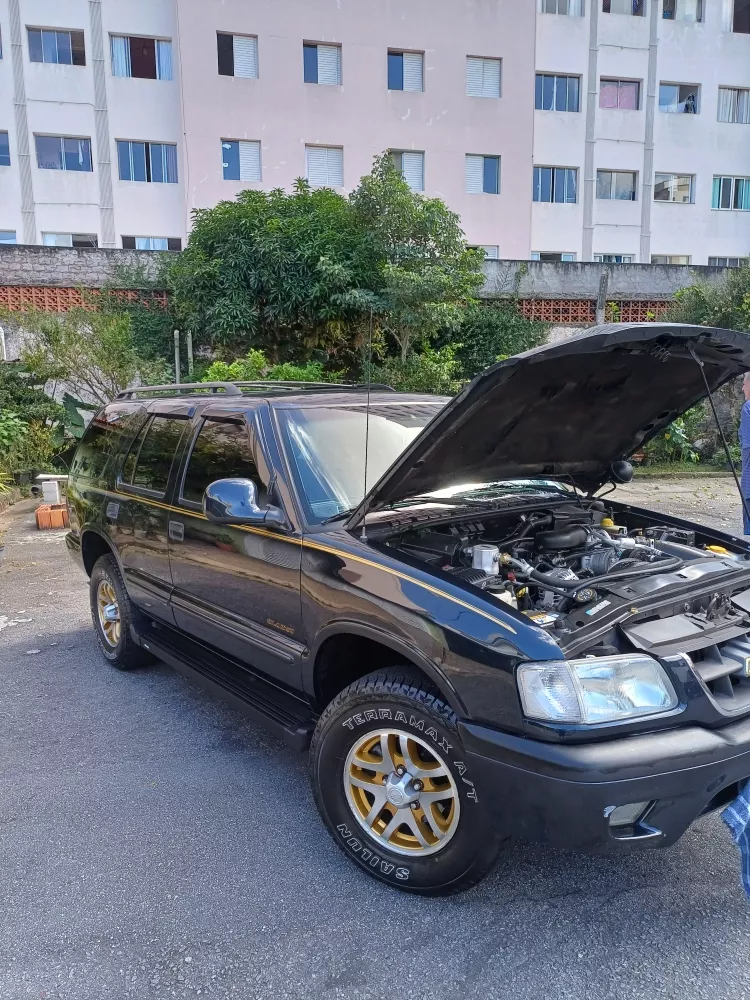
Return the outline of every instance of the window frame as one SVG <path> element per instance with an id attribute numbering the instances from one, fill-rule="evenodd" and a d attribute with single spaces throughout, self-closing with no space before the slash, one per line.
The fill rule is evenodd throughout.
<path id="1" fill-rule="evenodd" d="M 638 112 L 642 110 L 642 95 L 643 89 L 641 80 L 629 78 L 600 77 L 598 91 L 598 109 L 604 111 L 612 111 L 614 110 L 632 112 Z M 631 108 L 623 107 L 620 103 L 620 94 L 624 88 L 623 85 L 635 85 L 637 89 L 637 93 L 636 108 Z M 617 106 L 612 106 L 602 105 L 602 84 L 617 84 Z"/>
<path id="2" fill-rule="evenodd" d="M 745 212 L 750 211 L 750 207 L 746 208 L 739 207 L 734 205 L 737 195 L 738 182 L 741 181 L 750 188 L 750 175 L 746 176 L 740 175 L 714 175 L 712 182 L 712 202 L 711 207 L 712 211 L 729 212 Z M 726 207 L 721 205 L 723 185 L 725 181 L 730 181 L 730 205 Z M 714 191 L 717 181 L 719 182 L 718 195 L 718 204 L 714 206 Z"/>
<path id="3" fill-rule="evenodd" d="M 116 477 L 116 485 L 119 490 L 127 491 L 136 496 L 143 496 L 156 499 L 162 499 L 170 495 L 174 477 L 183 460 L 184 452 L 185 428 L 191 425 L 191 412 L 175 412 L 157 407 L 154 409 L 144 410 L 145 419 L 138 426 L 126 449 L 119 455 Z M 184 425 L 177 440 L 167 475 L 164 492 L 126 482 L 122 477 L 128 458 L 141 437 L 133 468 L 133 477 L 137 471 L 142 448 L 157 417 L 159 419 L 180 421 Z"/>
<path id="4" fill-rule="evenodd" d="M 150 183 L 179 184 L 179 155 L 177 143 L 160 141 L 116 139 L 116 150 L 118 166 L 118 180 L 128 183 Z M 159 145 L 163 149 L 167 147 L 173 147 L 175 151 L 175 180 L 154 180 L 153 173 L 152 148 Z M 145 178 L 142 180 L 133 176 L 133 146 L 144 146 Z M 131 176 L 125 178 L 121 176 L 120 148 L 123 144 L 128 146 L 128 158 Z M 166 154 L 162 152 L 162 165 L 166 168 Z"/>
<path id="5" fill-rule="evenodd" d="M 553 112 L 566 113 L 580 113 L 581 101 L 581 76 L 576 74 L 537 71 L 535 75 L 535 110 L 547 113 Z M 574 110 L 569 107 L 563 108 L 558 108 L 558 87 L 561 80 L 566 81 L 565 86 L 566 103 L 570 104 L 570 81 L 575 80 L 577 84 L 576 101 L 576 106 Z M 549 108 L 544 107 L 544 79 L 553 79 L 553 105 Z M 539 80 L 542 80 L 541 95 L 539 91 Z M 540 96 L 541 96 L 541 105 L 537 103 Z"/>
<path id="6" fill-rule="evenodd" d="M 698 9 L 698 14 L 696 18 L 677 17 L 676 12 L 678 0 L 663 0 L 662 5 L 662 12 L 661 19 L 673 22 L 678 22 L 694 24 L 695 23 L 703 23 L 705 20 L 705 0 L 694 0 Z M 666 8 L 668 3 L 671 3 L 674 14 L 668 16 Z"/>
<path id="7" fill-rule="evenodd" d="M 570 205 L 579 203 L 579 167 L 574 167 L 542 165 L 536 164 L 533 167 L 532 196 L 532 202 L 538 204 L 565 204 Z M 566 199 L 558 200 L 554 197 L 556 188 L 556 177 L 558 171 L 570 172 L 574 175 L 575 185 L 575 199 L 571 201 Z M 537 171 L 551 170 L 550 185 L 550 190 L 551 198 L 548 200 L 535 198 L 537 187 Z M 567 193 L 568 179 L 566 175 L 563 182 L 564 189 Z"/>
<path id="8" fill-rule="evenodd" d="M 42 231 L 42 246 L 59 247 L 60 245 L 56 243 L 46 243 L 45 238 L 49 236 L 59 237 L 62 236 L 70 236 L 71 244 L 69 248 L 74 249 L 98 249 L 98 234 L 90 233 L 91 234 L 75 233 L 63 233 L 47 231 Z M 85 243 L 85 239 L 94 242 Z M 75 242 L 77 238 L 79 242 L 77 246 Z"/>
<path id="9" fill-rule="evenodd" d="M 391 48 L 387 48 L 387 61 L 386 65 L 387 73 L 387 77 L 386 82 L 388 91 L 407 93 L 425 93 L 425 68 L 424 51 L 422 50 Z M 421 63 L 421 88 L 417 90 L 415 89 L 406 89 L 404 85 L 406 75 L 404 69 L 404 55 L 412 55 L 419 56 Z M 397 57 L 401 59 L 401 87 L 391 87 L 391 57 Z"/>
<path id="10" fill-rule="evenodd" d="M 92 140 L 90 136 L 55 135 L 46 133 L 33 133 L 36 157 L 36 165 L 38 170 L 47 170 L 60 172 L 83 173 L 94 173 L 94 166 L 92 144 Z M 66 156 L 64 144 L 66 140 L 70 140 L 78 142 L 83 142 L 88 144 L 88 161 L 90 165 L 89 169 L 71 169 L 66 166 Z M 42 166 L 39 161 L 38 139 L 55 139 L 60 141 L 60 166 L 56 167 L 52 167 Z"/>
<path id="11" fill-rule="evenodd" d="M 682 206 L 695 204 L 695 200 L 696 174 L 683 174 L 661 171 L 654 171 L 654 182 L 653 186 L 654 192 L 652 200 L 657 203 L 662 204 L 673 204 Z M 686 177 L 690 179 L 690 200 L 686 202 L 673 199 L 661 199 L 656 197 L 657 177 L 679 178 L 684 178 Z"/>
<path id="12" fill-rule="evenodd" d="M 584 0 L 539 0 L 538 9 L 538 14 L 550 14 L 554 16 L 585 16 L 585 4 Z M 564 4 L 569 8 L 564 11 L 560 11 L 559 7 Z M 546 7 L 554 5 L 556 9 L 551 11 Z M 572 6 L 578 7 L 577 11 L 570 10 Z M 596 0 L 591 0 L 591 2 L 596 2 Z"/>
<path id="13" fill-rule="evenodd" d="M 0 130 L 0 167 L 8 167 L 12 166 L 12 160 L 10 150 L 9 130 Z M 5 161 L 7 157 L 7 163 Z"/>
<path id="14" fill-rule="evenodd" d="M 230 424 L 241 427 L 245 433 L 254 465 L 258 474 L 259 484 L 263 484 L 263 489 L 268 493 L 269 487 L 264 484 L 259 463 L 257 459 L 256 436 L 249 418 L 251 414 L 221 414 L 204 411 L 195 418 L 189 441 L 184 450 L 184 456 L 181 462 L 181 468 L 175 488 L 175 501 L 177 505 L 192 510 L 202 510 L 202 503 L 186 499 L 184 495 L 184 487 L 192 456 L 200 434 L 208 422 Z"/>
<path id="15" fill-rule="evenodd" d="M 13 246 L 18 245 L 17 240 L 17 230 L 10 230 L 0 229 L 0 246 Z M 1 238 L 6 234 L 12 234 L 13 238 L 12 240 L 8 240 Z"/>
<path id="16" fill-rule="evenodd" d="M 658 105 L 658 109 L 660 113 L 677 115 L 686 115 L 689 117 L 694 117 L 700 114 L 702 102 L 701 99 L 701 84 L 682 83 L 665 80 L 659 82 Z M 677 102 L 674 108 L 667 108 L 662 105 L 662 89 L 668 87 L 677 89 Z M 680 106 L 687 104 L 687 99 L 680 102 L 680 92 L 683 88 L 688 89 L 695 95 L 695 110 L 691 111 L 687 111 Z"/>
<path id="17" fill-rule="evenodd" d="M 341 43 L 323 42 L 317 42 L 307 40 L 303 42 L 303 83 L 312 85 L 338 87 L 342 86 L 342 65 L 343 59 Z M 336 83 L 332 84 L 320 81 L 320 68 L 319 51 L 320 47 L 331 49 L 335 49 L 337 54 L 337 78 Z M 315 60 L 314 73 L 315 79 L 308 79 L 308 54 L 313 49 L 315 53 Z"/>
<path id="18" fill-rule="evenodd" d="M 681 254 L 652 254 L 650 263 L 655 266 L 692 266 L 692 259 L 691 255 Z M 654 257 L 665 257 L 670 258 L 679 257 L 688 258 L 684 262 L 676 263 L 672 260 L 668 260 L 665 262 L 654 261 Z"/>
<path id="19" fill-rule="evenodd" d="M 604 14 L 614 14 L 622 16 L 636 16 L 645 17 L 646 11 L 646 0 L 631 0 L 631 6 L 639 5 L 640 10 L 622 11 L 607 9 L 607 7 L 611 7 L 612 0 L 601 0 L 601 12 Z"/>
<path id="20" fill-rule="evenodd" d="M 637 202 L 638 198 L 639 176 L 638 171 L 603 168 L 597 168 L 596 175 L 596 200 L 601 200 L 631 203 Z M 632 177 L 632 188 L 630 188 L 633 197 L 623 198 L 618 198 L 615 193 L 616 187 L 616 177 L 619 175 L 627 175 Z M 599 194 L 600 186 L 600 174 L 610 174 L 609 185 L 610 193 L 608 197 L 603 197 Z"/>
<path id="21" fill-rule="evenodd" d="M 40 27 L 32 25 L 26 25 L 29 62 L 37 64 L 86 67 L 86 56 L 85 33 L 84 29 L 67 29 L 56 27 Z M 59 56 L 59 35 L 68 35 L 71 57 L 70 62 L 62 61 L 58 59 L 45 59 L 44 33 L 55 35 L 55 52 Z M 32 57 L 32 46 L 31 41 L 32 33 L 39 33 L 39 50 L 43 58 L 37 59 Z M 80 36 L 80 45 L 74 45 L 73 36 Z M 76 61 L 76 53 L 82 54 L 82 61 Z"/>
<path id="22" fill-rule="evenodd" d="M 541 251 L 531 251 L 529 261 L 544 263 L 572 263 L 577 262 L 577 254 L 573 252 Z M 551 260 L 543 260 L 542 256 L 555 258 Z"/>
<path id="23" fill-rule="evenodd" d="M 593 255 L 595 263 L 606 265 L 620 266 L 624 264 L 631 264 L 635 263 L 635 259 L 636 254 L 632 253 L 594 253 Z M 602 258 L 607 257 L 613 257 L 630 258 L 629 260 L 613 261 L 599 260 L 595 259 L 598 257 Z"/>

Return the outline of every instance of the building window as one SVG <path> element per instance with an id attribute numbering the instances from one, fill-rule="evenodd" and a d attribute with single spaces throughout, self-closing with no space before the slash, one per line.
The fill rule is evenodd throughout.
<path id="1" fill-rule="evenodd" d="M 645 15 L 646 0 L 602 0 L 602 12 L 608 14 L 619 14 L 641 16 Z"/>
<path id="2" fill-rule="evenodd" d="M 594 254 L 594 262 L 609 264 L 630 264 L 634 263 L 634 255 L 622 254 Z"/>
<path id="3" fill-rule="evenodd" d="M 66 31 L 28 28 L 29 59 L 33 62 L 83 66 L 86 64 L 85 53 L 84 35 L 83 31 Z"/>
<path id="4" fill-rule="evenodd" d="M 489 58 L 468 56 L 466 60 L 466 96 L 496 98 L 501 97 L 501 60 L 496 58 Z"/>
<path id="5" fill-rule="evenodd" d="M 218 73 L 225 76 L 254 79 L 258 79 L 258 39 L 254 36 L 243 36 L 218 32 L 217 36 L 218 58 Z"/>
<path id="6" fill-rule="evenodd" d="M 652 255 L 651 260 L 651 264 L 666 265 L 679 265 L 683 266 L 691 264 L 691 257 L 686 255 Z"/>
<path id="7" fill-rule="evenodd" d="M 600 79 L 599 108 L 606 109 L 639 110 L 640 84 L 636 81 Z"/>
<path id="8" fill-rule="evenodd" d="M 306 146 L 306 177 L 311 186 L 318 187 L 343 187 L 343 149 L 338 147 Z"/>
<path id="9" fill-rule="evenodd" d="M 655 173 L 654 200 L 682 204 L 692 204 L 694 199 L 694 177 L 690 175 L 680 175 L 661 173 Z"/>
<path id="10" fill-rule="evenodd" d="M 596 198 L 604 200 L 618 200 L 635 201 L 637 197 L 637 174 L 632 172 L 597 170 L 597 181 Z"/>
<path id="11" fill-rule="evenodd" d="M 129 250 L 162 251 L 170 251 L 179 252 L 182 248 L 182 241 L 178 238 L 174 238 L 122 236 L 122 248 Z"/>
<path id="12" fill-rule="evenodd" d="M 257 182 L 261 181 L 261 146 L 259 141 L 251 141 L 221 140 L 223 177 L 225 180 Z"/>
<path id="13" fill-rule="evenodd" d="M 305 83 L 337 86 L 341 84 L 341 46 L 324 44 L 304 43 L 303 48 L 303 75 Z"/>
<path id="14" fill-rule="evenodd" d="M 484 254 L 485 259 L 499 259 L 499 247 L 495 245 L 467 245 L 467 249 L 471 250 L 482 251 Z"/>
<path id="15" fill-rule="evenodd" d="M 736 268 L 746 266 L 750 263 L 750 259 L 746 257 L 733 257 L 708 257 L 708 266 L 727 268 Z"/>
<path id="16" fill-rule="evenodd" d="M 699 109 L 699 85 L 693 84 L 661 83 L 659 90 L 659 110 L 664 113 L 687 114 L 697 114 Z"/>
<path id="17" fill-rule="evenodd" d="M 0 131 L 0 166 L 10 166 L 11 164 L 9 141 L 9 133 L 6 131 Z"/>
<path id="18" fill-rule="evenodd" d="M 558 14 L 572 16 L 583 16 L 583 0 L 539 0 L 539 13 Z"/>
<path id="19" fill-rule="evenodd" d="M 531 252 L 530 257 L 531 261 L 550 262 L 575 262 L 576 258 L 576 253 L 554 252 Z"/>
<path id="20" fill-rule="evenodd" d="M 744 89 L 719 87 L 718 122 L 750 124 L 750 90 Z"/>
<path id="21" fill-rule="evenodd" d="M 395 51 L 388 50 L 388 90 L 395 90 L 419 92 L 424 91 L 423 70 L 423 53 Z"/>
<path id="22" fill-rule="evenodd" d="M 557 203 L 577 203 L 577 168 L 553 167 L 534 167 L 533 186 L 533 198 L 534 202 Z"/>
<path id="23" fill-rule="evenodd" d="M 484 193 L 489 194 L 500 194 L 500 156 L 492 156 L 467 154 L 465 158 L 465 182 L 466 192 L 472 194 Z"/>
<path id="24" fill-rule="evenodd" d="M 95 234 L 75 234 L 53 233 L 42 233 L 43 246 L 50 247 L 75 248 L 98 248 L 98 236 Z"/>
<path id="25" fill-rule="evenodd" d="M 424 190 L 424 152 L 410 151 L 392 151 L 393 160 L 396 167 L 400 172 L 411 190 L 419 192 Z"/>
<path id="26" fill-rule="evenodd" d="M 16 240 L 16 231 L 6 230 L 0 230 L 0 245 L 15 245 L 17 241 Z"/>
<path id="27" fill-rule="evenodd" d="M 111 50 L 112 72 L 115 77 L 123 77 L 166 80 L 171 81 L 173 77 L 172 41 L 149 38 L 111 35 Z"/>
<path id="28" fill-rule="evenodd" d="M 689 22 L 701 22 L 703 19 L 703 0 L 663 0 L 663 9 L 662 13 L 663 19 L 688 21 Z"/>
<path id="29" fill-rule="evenodd" d="M 712 208 L 722 210 L 750 210 L 750 178 L 721 176 L 723 177 L 713 177 Z"/>
<path id="30" fill-rule="evenodd" d="M 580 97 L 580 78 L 576 76 L 555 75 L 538 73 L 536 77 L 535 104 L 536 110 L 548 111 L 553 110 L 565 112 L 578 112 Z"/>
<path id="31" fill-rule="evenodd" d="M 38 167 L 42 169 L 91 172 L 93 169 L 91 151 L 91 142 L 89 138 L 78 138 L 58 136 L 47 136 L 35 135 Z"/>
<path id="32" fill-rule="evenodd" d="M 117 148 L 120 180 L 160 183 L 177 183 L 178 178 L 177 161 L 177 147 L 173 144 L 117 140 Z"/>
<path id="33" fill-rule="evenodd" d="M 733 8 L 730 6 L 731 24 L 729 30 L 739 33 L 750 33 L 750 0 L 734 0 Z"/>

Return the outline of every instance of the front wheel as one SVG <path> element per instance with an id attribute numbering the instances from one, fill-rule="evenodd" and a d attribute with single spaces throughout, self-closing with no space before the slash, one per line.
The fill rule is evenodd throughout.
<path id="1" fill-rule="evenodd" d="M 371 875 L 400 889 L 427 895 L 445 895 L 462 891 L 477 883 L 493 867 L 502 844 L 480 799 L 457 732 L 455 715 L 423 681 L 401 670 L 373 673 L 349 686 L 330 704 L 318 722 L 311 748 L 312 778 L 317 806 L 331 835 L 349 857 Z"/>

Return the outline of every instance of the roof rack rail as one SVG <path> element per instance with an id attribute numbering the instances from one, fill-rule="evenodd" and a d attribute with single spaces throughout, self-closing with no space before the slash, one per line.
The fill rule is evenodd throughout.
<path id="1" fill-rule="evenodd" d="M 217 381 L 215 382 L 187 383 L 156 385 L 138 387 L 125 390 L 118 393 L 115 399 L 132 399 L 141 394 L 151 394 L 168 393 L 172 395 L 179 395 L 200 390 L 204 391 L 209 390 L 214 394 L 221 389 L 226 395 L 237 396 L 243 395 L 241 391 L 234 382 Z"/>
<path id="2" fill-rule="evenodd" d="M 275 389 L 287 389 L 291 391 L 301 389 L 331 391 L 338 389 L 353 390 L 365 390 L 368 386 L 364 383 L 343 383 L 282 380 L 259 380 L 255 381 L 239 381 L 232 384 L 242 388 Z M 372 383 L 370 389 L 378 391 L 394 391 L 392 387 L 384 384 Z"/>

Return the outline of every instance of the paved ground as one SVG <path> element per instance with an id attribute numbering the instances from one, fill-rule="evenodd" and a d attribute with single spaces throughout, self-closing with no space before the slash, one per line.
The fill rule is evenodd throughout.
<path id="1" fill-rule="evenodd" d="M 206 700 L 196 688 L 164 666 L 128 676 L 108 668 L 94 650 L 84 581 L 65 555 L 61 532 L 37 534 L 27 515 L 12 521 L 0 570 L 0 999 L 157 1000 L 194 997 L 335 1000 L 496 1000 L 672 998 L 750 998 L 750 908 L 739 886 L 736 852 L 717 817 L 703 819 L 671 850 L 622 859 L 587 858 L 525 845 L 514 848 L 482 886 L 460 897 L 438 901 L 407 897 L 367 879 L 346 862 L 320 826 L 308 788 L 304 760 L 226 708 Z M 711 481 L 712 499 L 663 483 L 649 487 L 665 509 L 692 508 L 696 517 L 737 519 L 736 504 L 724 481 Z"/>

